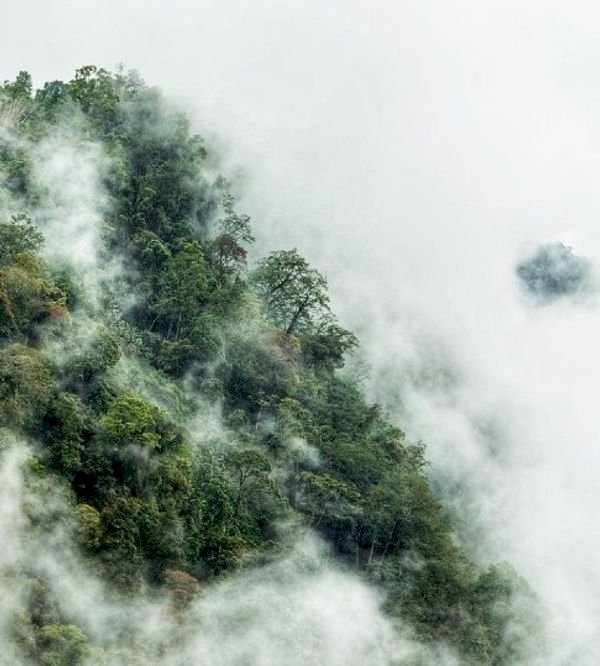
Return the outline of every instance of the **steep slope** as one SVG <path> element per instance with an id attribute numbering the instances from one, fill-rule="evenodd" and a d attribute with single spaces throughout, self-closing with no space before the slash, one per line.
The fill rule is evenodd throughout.
<path id="1" fill-rule="evenodd" d="M 3 585 L 15 595 L 2 620 L 17 661 L 47 664 L 135 663 L 191 663 L 170 656 L 169 646 L 213 588 L 240 579 L 252 590 L 256 572 L 279 581 L 282 563 L 298 560 L 298 543 L 319 537 L 327 545 L 314 548 L 383 593 L 386 614 L 401 621 L 404 638 L 456 652 L 462 663 L 509 664 L 524 659 L 526 638 L 536 630 L 534 595 L 507 565 L 481 571 L 462 555 L 442 507 L 428 486 L 423 446 L 411 444 L 362 393 L 359 381 L 343 370 L 345 357 L 359 344 L 330 311 L 326 279 L 294 250 L 275 251 L 247 270 L 247 250 L 253 239 L 248 217 L 237 211 L 231 184 L 217 173 L 216 160 L 183 116 L 135 74 L 84 67 L 67 83 L 55 81 L 34 92 L 26 72 L 0 90 L 0 408 L 6 485 L 20 479 L 15 507 L 7 499 L 5 536 L 37 544 L 30 558 L 10 558 L 2 564 Z M 98 580 L 100 598 L 113 594 L 119 608 L 144 609 L 151 598 L 168 598 L 168 627 L 149 648 L 137 623 L 127 635 L 84 627 L 81 609 L 65 603 L 57 579 L 69 576 L 56 565 L 41 565 L 43 546 Z M 411 652 L 409 656 L 380 654 L 373 663 L 432 663 L 432 652 Z M 225 659 L 224 663 L 248 663 L 246 654 Z"/>

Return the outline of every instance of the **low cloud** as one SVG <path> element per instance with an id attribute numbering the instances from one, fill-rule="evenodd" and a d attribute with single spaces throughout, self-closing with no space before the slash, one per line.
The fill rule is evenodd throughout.
<path id="1" fill-rule="evenodd" d="M 577 295 L 589 291 L 593 288 L 592 279 L 592 263 L 589 259 L 576 255 L 571 248 L 561 243 L 542 244 L 533 255 L 518 264 L 516 271 L 524 289 L 531 295 L 543 302 L 549 302 L 564 297 Z"/>

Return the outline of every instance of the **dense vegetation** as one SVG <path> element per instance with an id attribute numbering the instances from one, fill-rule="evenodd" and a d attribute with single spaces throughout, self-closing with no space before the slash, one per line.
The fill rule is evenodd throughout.
<path id="1" fill-rule="evenodd" d="M 248 271 L 246 255 L 253 240 L 249 217 L 237 211 L 230 183 L 215 174 L 214 159 L 186 120 L 134 74 L 84 67 L 68 82 L 53 81 L 34 92 L 27 72 L 0 87 L 0 421 L 0 427 L 35 446 L 27 472 L 30 484 L 59 486 L 70 503 L 70 524 L 86 562 L 122 594 L 135 595 L 142 589 L 175 589 L 182 604 L 215 579 L 281 556 L 298 524 L 319 532 L 340 562 L 385 591 L 387 612 L 407 622 L 422 641 L 444 641 L 459 651 L 465 663 L 508 664 L 516 660 L 522 645 L 513 593 L 526 587 L 507 566 L 478 570 L 460 551 L 445 513 L 428 485 L 423 447 L 410 444 L 377 405 L 369 404 L 356 380 L 342 370 L 346 355 L 358 345 L 355 336 L 340 325 L 331 311 L 325 278 L 294 250 L 272 252 Z M 93 272 L 81 273 L 73 263 L 46 250 L 44 192 L 35 176 L 35 147 L 56 131 L 102 147 L 100 185 L 108 203 L 97 214 L 101 230 Z M 43 664 L 82 664 L 93 647 L 73 616 L 58 611 L 42 577 L 25 571 L 15 573 L 29 578 L 30 592 L 15 623 L 24 659 Z"/>

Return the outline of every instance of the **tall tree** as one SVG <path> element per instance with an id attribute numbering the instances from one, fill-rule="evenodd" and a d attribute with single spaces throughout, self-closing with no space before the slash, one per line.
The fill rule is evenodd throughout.
<path id="1" fill-rule="evenodd" d="M 273 252 L 260 262 L 253 274 L 251 280 L 256 289 L 264 298 L 267 316 L 288 334 L 311 332 L 316 329 L 320 320 L 330 312 L 326 278 L 309 265 L 307 261 L 294 249 Z"/>

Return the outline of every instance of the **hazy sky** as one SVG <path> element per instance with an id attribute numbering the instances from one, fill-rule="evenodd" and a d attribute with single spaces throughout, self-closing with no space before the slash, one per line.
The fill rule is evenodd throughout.
<path id="1" fill-rule="evenodd" d="M 30 69 L 36 82 L 69 76 L 77 66 L 94 63 L 111 67 L 121 61 L 187 104 L 199 129 L 216 135 L 229 165 L 239 165 L 247 176 L 244 205 L 252 213 L 260 248 L 296 246 L 329 275 L 336 306 L 345 323 L 359 331 L 373 372 L 373 391 L 391 406 L 412 437 L 424 437 L 439 480 L 457 484 L 461 494 L 447 499 L 461 511 L 473 511 L 469 547 L 478 559 L 509 559 L 540 591 L 552 612 L 556 639 L 555 664 L 598 664 L 600 657 L 597 628 L 600 624 L 600 523 L 595 514 L 600 506 L 600 314 L 596 297 L 535 307 L 522 296 L 513 269 L 541 243 L 561 240 L 592 261 L 600 261 L 600 6 L 592 1 L 426 0 L 385 2 L 319 1 L 84 1 L 0 0 L 0 78 L 13 77 L 19 69 Z"/>

